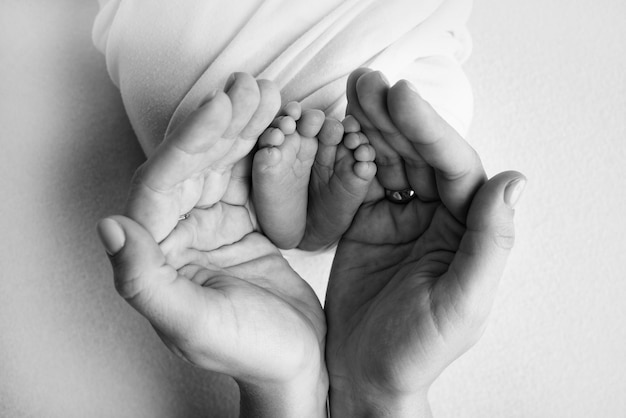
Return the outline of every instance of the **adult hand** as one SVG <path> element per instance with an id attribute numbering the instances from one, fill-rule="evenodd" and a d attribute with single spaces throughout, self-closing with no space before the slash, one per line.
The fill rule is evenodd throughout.
<path id="1" fill-rule="evenodd" d="M 403 416 L 430 415 L 427 397 L 428 388 L 443 369 L 475 343 L 481 335 L 514 237 L 513 207 L 523 187 L 524 177 L 516 172 L 502 173 L 487 181 L 481 162 L 474 150 L 403 80 L 390 88 L 381 73 L 360 69 L 351 75 L 348 86 L 349 112 L 357 118 L 377 153 L 378 181 L 370 190 L 369 201 L 359 209 L 350 228 L 339 243 L 332 269 L 326 300 L 328 330 L 326 358 L 329 372 L 331 411 L 339 416 Z M 405 203 L 393 203 L 385 197 L 385 190 L 400 190 L 406 187 L 413 189 L 417 197 Z"/>
<path id="2" fill-rule="evenodd" d="M 215 93 L 177 129 L 163 143 L 135 175 L 127 207 L 127 216 L 115 216 L 102 220 L 97 229 L 110 256 L 117 290 L 134 308 L 148 319 L 166 345 L 177 355 L 199 367 L 234 376 L 241 389 L 242 415 L 263 416 L 324 416 L 328 382 L 323 356 L 325 321 L 320 304 L 311 288 L 292 270 L 276 248 L 264 237 L 254 231 L 254 218 L 246 205 L 249 192 L 249 159 L 245 158 L 256 142 L 256 138 L 271 121 L 278 110 L 280 99 L 277 88 L 267 81 L 256 81 L 247 74 L 237 74 L 224 91 Z"/>

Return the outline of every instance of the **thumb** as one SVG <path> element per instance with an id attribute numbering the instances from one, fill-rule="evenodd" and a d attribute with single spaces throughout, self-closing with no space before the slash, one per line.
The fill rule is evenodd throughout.
<path id="1" fill-rule="evenodd" d="M 490 311 L 499 281 L 506 265 L 506 261 L 514 243 L 514 207 L 522 193 L 527 180 L 521 173 L 510 171 L 498 174 L 481 186 L 470 205 L 466 225 L 466 231 L 461 240 L 458 252 L 452 262 L 442 287 L 448 291 L 452 289 L 455 308 L 463 312 L 476 314 L 478 323 L 482 323 Z M 450 286 L 450 281 L 454 281 L 457 286 Z"/>
<path id="2" fill-rule="evenodd" d="M 99 236 L 108 254 L 113 270 L 116 290 L 125 300 L 162 332 L 173 339 L 183 338 L 193 323 L 193 312 L 197 302 L 198 296 L 191 281 L 179 277 L 177 271 L 166 263 L 165 256 L 149 232 L 133 220 L 123 216 L 113 216 L 100 221 L 97 226 Z"/>

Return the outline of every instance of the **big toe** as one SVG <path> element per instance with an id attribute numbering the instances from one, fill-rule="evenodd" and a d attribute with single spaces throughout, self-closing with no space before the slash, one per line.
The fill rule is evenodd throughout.
<path id="1" fill-rule="evenodd" d="M 266 170 L 270 169 L 279 165 L 282 160 L 282 153 L 280 149 L 275 147 L 260 148 L 255 154 L 253 162 L 253 176 L 258 180 L 263 179 L 265 174 Z"/>
<path id="2" fill-rule="evenodd" d="M 304 111 L 303 110 L 301 118 L 297 122 L 297 129 L 298 133 L 304 137 L 312 138 L 317 136 L 322 128 L 325 120 L 325 114 L 321 110 L 313 109 L 308 109 Z"/>
<path id="3" fill-rule="evenodd" d="M 318 139 L 321 144 L 327 146 L 337 146 L 341 141 L 343 137 L 344 133 L 344 125 L 336 119 L 332 118 L 325 118 L 322 126 L 318 136 Z"/>

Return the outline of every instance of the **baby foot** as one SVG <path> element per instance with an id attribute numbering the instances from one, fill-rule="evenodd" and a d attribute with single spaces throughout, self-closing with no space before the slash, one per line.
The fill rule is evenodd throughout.
<path id="1" fill-rule="evenodd" d="M 302 110 L 298 103 L 292 101 L 283 108 L 284 115 L 275 119 L 271 126 L 259 138 L 259 149 L 254 156 L 253 167 L 253 181 L 252 196 L 258 220 L 265 234 L 281 249 L 295 248 L 301 241 L 305 233 L 307 213 L 307 204 L 309 180 L 318 145 L 317 137 L 324 123 L 324 113 L 318 110 Z"/>
<path id="2" fill-rule="evenodd" d="M 355 118 L 349 116 L 342 122 L 327 118 L 318 137 L 319 143 L 309 187 L 309 202 L 305 235 L 299 247 L 305 250 L 314 250 L 329 246 L 337 241 L 349 227 L 356 212 L 365 199 L 371 182 L 376 174 L 375 151 L 366 138 L 360 131 L 360 125 Z"/>
<path id="3" fill-rule="evenodd" d="M 374 150 L 367 142 L 366 137 L 360 133 L 358 122 L 353 118 L 347 118 L 343 125 L 338 121 L 324 117 L 324 113 L 313 109 L 302 112 L 298 103 L 289 103 L 284 110 L 285 116 L 277 118 L 270 129 L 266 130 L 259 140 L 260 149 L 255 156 L 253 168 L 253 196 L 259 222 L 265 234 L 279 247 L 285 249 L 297 247 L 307 250 L 317 250 L 336 242 L 348 228 L 356 211 L 365 198 L 370 184 L 375 175 Z"/>
<path id="4" fill-rule="evenodd" d="M 218 91 L 211 96 L 163 141 L 152 156 L 138 169 L 132 183 L 126 211 L 127 215 L 144 226 L 159 243 L 172 232 L 179 222 L 181 216 L 195 209 L 209 207 L 222 199 L 229 186 L 233 169 L 253 148 L 258 137 L 273 119 L 280 105 L 280 95 L 277 87 L 268 81 L 256 80 L 248 74 L 236 73 L 229 79 L 224 92 Z M 182 222 L 192 222 L 196 211 L 191 213 L 191 219 Z"/>

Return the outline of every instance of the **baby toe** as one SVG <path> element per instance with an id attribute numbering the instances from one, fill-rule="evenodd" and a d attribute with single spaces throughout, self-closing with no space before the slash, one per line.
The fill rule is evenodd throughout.
<path id="1" fill-rule="evenodd" d="M 326 118 L 320 131 L 318 137 L 319 142 L 326 146 L 336 146 L 340 143 L 343 138 L 344 134 L 344 127 L 341 122 L 335 119 L 331 118 Z"/>
<path id="2" fill-rule="evenodd" d="M 343 142 L 346 147 L 351 150 L 356 150 L 360 146 L 365 144 L 369 144 L 368 138 L 361 132 L 354 132 L 347 134 L 344 138 Z"/>
<path id="3" fill-rule="evenodd" d="M 373 162 L 375 158 L 375 150 L 370 144 L 364 144 L 357 147 L 354 151 L 354 157 L 356 161 L 363 162 Z"/>
<path id="4" fill-rule="evenodd" d="M 302 111 L 301 104 L 298 102 L 293 101 L 288 103 L 283 107 L 281 114 L 283 115 L 292 117 L 295 121 L 300 119 L 302 115 Z"/>
<path id="5" fill-rule="evenodd" d="M 322 128 L 325 120 L 325 114 L 321 110 L 315 109 L 308 109 L 302 112 L 302 116 L 297 123 L 297 130 L 300 135 L 311 138 L 317 136 Z"/>
<path id="6" fill-rule="evenodd" d="M 361 129 L 360 123 L 358 121 L 355 117 L 351 115 L 347 115 L 342 122 L 342 124 L 346 133 L 359 132 Z"/>
<path id="7" fill-rule="evenodd" d="M 263 172 L 265 170 L 277 166 L 282 160 L 282 153 L 280 149 L 275 147 L 268 147 L 266 148 L 262 148 L 257 151 L 254 156 L 253 167 L 253 175 L 257 176 L 256 175 Z"/>
<path id="8" fill-rule="evenodd" d="M 285 135 L 281 129 L 275 128 L 267 128 L 260 137 L 258 143 L 260 148 L 271 147 L 277 147 L 283 144 L 285 140 Z"/>
<path id="9" fill-rule="evenodd" d="M 271 126 L 280 130 L 286 135 L 294 134 L 296 130 L 296 121 L 290 116 L 280 116 L 275 118 Z"/>
<path id="10" fill-rule="evenodd" d="M 376 164 L 371 161 L 357 161 L 353 166 L 353 171 L 356 176 L 363 180 L 369 181 L 373 179 L 376 173 L 377 169 Z"/>

